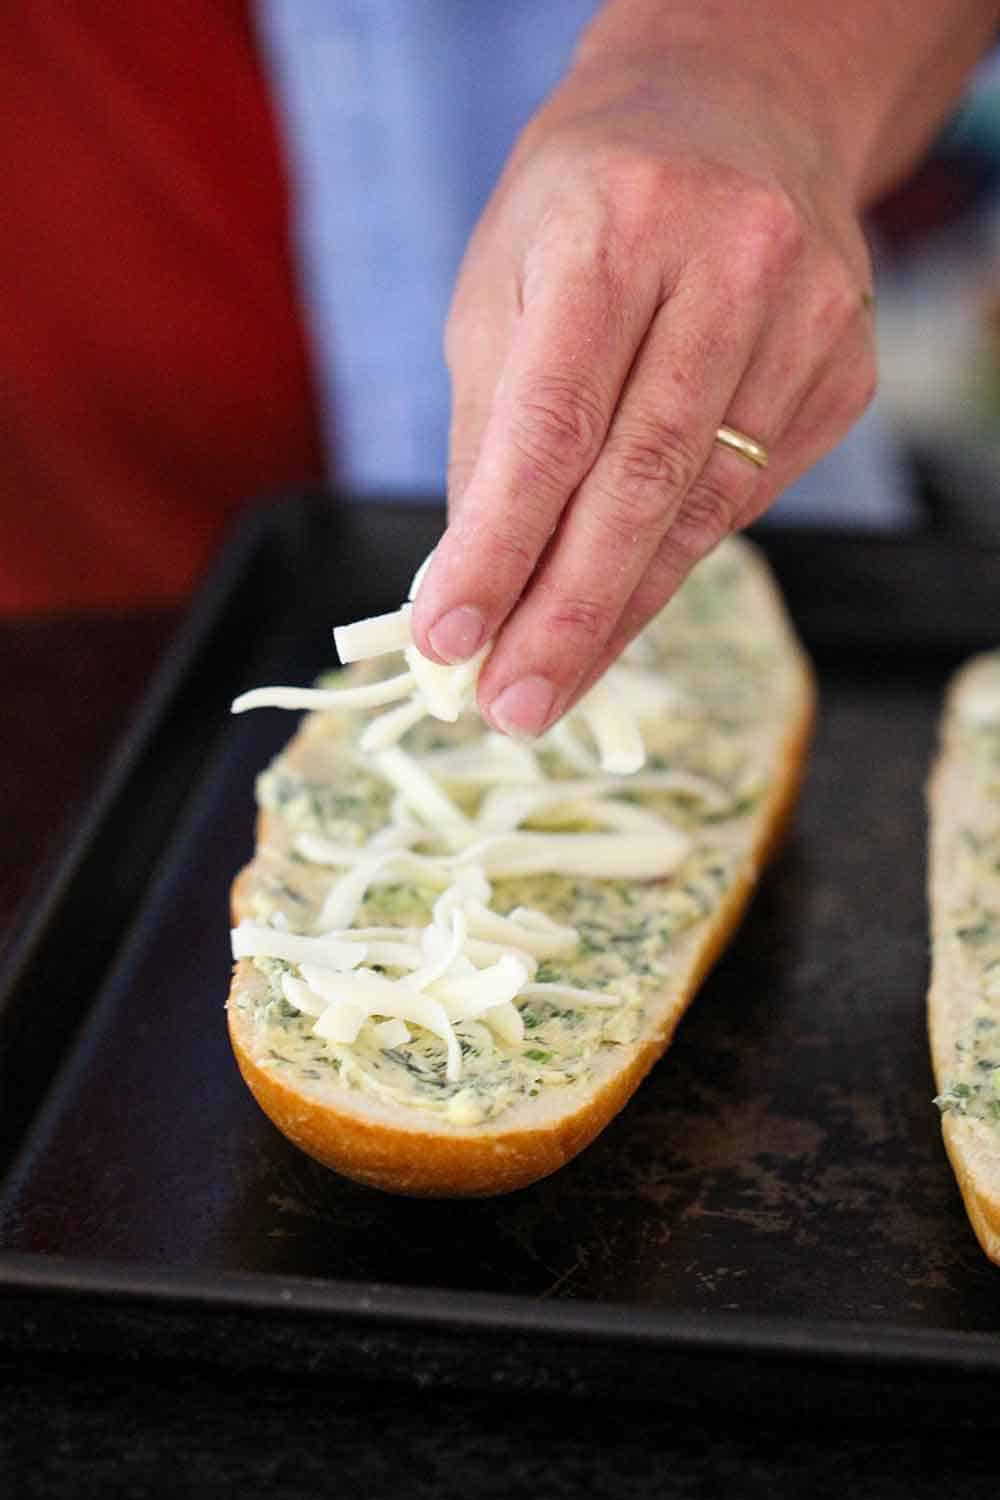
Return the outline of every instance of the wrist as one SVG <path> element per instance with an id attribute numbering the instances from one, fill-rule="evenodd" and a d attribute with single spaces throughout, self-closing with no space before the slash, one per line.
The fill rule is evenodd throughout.
<path id="1" fill-rule="evenodd" d="M 566 82 L 575 91 L 613 89 L 627 81 L 689 96 L 696 90 L 706 109 L 743 117 L 748 139 L 781 150 L 791 145 L 808 171 L 836 184 L 853 207 L 862 207 L 870 174 L 869 163 L 881 133 L 879 88 L 866 88 L 857 71 L 843 64 L 837 47 L 824 46 L 820 26 L 803 26 L 794 16 L 803 10 L 802 0 L 770 0 L 760 7 L 732 0 L 611 0 L 581 38 Z"/>
<path id="2" fill-rule="evenodd" d="M 687 72 L 687 92 L 705 89 L 706 106 L 744 110 L 751 130 L 759 121 L 806 153 L 806 160 L 858 212 L 916 162 L 954 105 L 973 66 L 991 42 L 999 22 L 997 0 L 928 0 L 919 8 L 909 0 L 870 0 L 832 6 L 825 0 L 691 0 L 607 0 L 578 45 L 568 82 L 593 88 L 600 75 L 651 79 L 658 73 L 666 86 Z"/>

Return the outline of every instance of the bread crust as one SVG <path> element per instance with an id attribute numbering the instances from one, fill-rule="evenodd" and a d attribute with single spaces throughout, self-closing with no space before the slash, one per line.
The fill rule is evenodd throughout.
<path id="1" fill-rule="evenodd" d="M 796 700 L 785 724 L 779 760 L 765 795 L 754 814 L 754 836 L 741 872 L 703 927 L 682 978 L 657 1008 L 653 1002 L 654 1034 L 622 1050 L 623 1062 L 594 1086 L 588 1097 L 554 1120 L 529 1128 L 492 1121 L 466 1128 L 445 1122 L 395 1123 L 375 1116 L 345 1089 L 336 1103 L 305 1094 L 256 1061 L 251 1008 L 237 1004 L 254 971 L 246 961 L 236 964 L 227 1007 L 230 1040 L 241 1074 L 263 1111 L 292 1142 L 324 1165 L 352 1179 L 394 1193 L 416 1196 L 488 1196 L 514 1191 L 556 1171 L 587 1146 L 619 1112 L 666 1049 L 686 1009 L 741 920 L 763 869 L 784 836 L 800 788 L 815 711 L 815 681 L 806 655 L 790 633 L 787 647 L 794 656 L 797 681 Z M 231 891 L 234 920 L 246 917 L 253 865 L 239 873 Z M 771 607 L 783 614 L 783 605 L 769 576 Z M 258 824 L 258 839 L 266 834 L 266 821 Z"/>
<path id="2" fill-rule="evenodd" d="M 947 1154 L 961 1193 L 970 1224 L 985 1254 L 995 1263 L 1000 1264 L 1000 1194 L 988 1182 L 988 1176 L 996 1173 L 996 1143 L 983 1140 L 984 1127 L 977 1131 L 975 1127 L 979 1122 L 946 1115 L 942 1121 L 942 1134 Z"/>

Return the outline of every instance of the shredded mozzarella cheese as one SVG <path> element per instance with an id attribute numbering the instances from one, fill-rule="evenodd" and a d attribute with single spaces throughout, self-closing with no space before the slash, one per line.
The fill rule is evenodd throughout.
<path id="1" fill-rule="evenodd" d="M 323 964 L 334 971 L 346 971 L 357 967 L 366 957 L 366 948 L 364 944 L 328 938 L 324 935 L 309 935 L 295 934 L 261 924 L 244 921 L 231 931 L 232 956 L 234 960 L 263 957 L 277 959 L 297 964 L 311 961 Z"/>
<path id="2" fill-rule="evenodd" d="M 414 682 L 411 672 L 404 672 L 398 676 L 373 683 L 345 689 L 315 689 L 291 687 L 265 687 L 251 690 L 237 697 L 231 705 L 231 712 L 238 713 L 261 707 L 274 707 L 291 710 L 321 711 L 342 708 L 361 709 L 381 706 L 408 695 L 413 690 Z"/>
<path id="3" fill-rule="evenodd" d="M 341 662 L 345 664 L 390 653 L 406 648 L 412 640 L 410 625 L 411 604 L 404 604 L 399 610 L 335 628 L 333 632 L 335 645 Z"/>
<path id="4" fill-rule="evenodd" d="M 581 700 L 577 707 L 593 736 L 597 745 L 600 764 L 605 771 L 624 775 L 638 771 L 645 762 L 645 749 L 637 718 L 626 706 L 624 700 L 616 695 L 610 673 L 598 681 Z"/>
<path id="5" fill-rule="evenodd" d="M 427 715 L 452 723 L 473 709 L 478 674 L 490 644 L 468 662 L 450 668 L 424 658 L 411 640 L 411 606 L 430 557 L 414 577 L 407 601 L 399 610 L 337 628 L 333 634 L 342 663 L 401 651 L 407 670 L 364 686 L 326 689 L 262 688 L 241 695 L 232 705 L 234 713 L 258 707 L 322 710 L 391 708 L 368 721 L 357 742 L 362 763 L 394 789 L 389 822 L 362 845 L 348 845 L 310 831 L 297 834 L 293 847 L 307 861 L 335 872 L 311 935 L 244 921 L 232 932 L 233 958 L 275 958 L 293 965 L 297 972 L 281 974 L 281 992 L 288 1005 L 314 1020 L 314 1034 L 334 1045 L 351 1046 L 366 1027 L 383 1048 L 409 1043 L 415 1026 L 444 1040 L 448 1081 L 461 1077 L 461 1048 L 455 1028 L 486 1026 L 500 1042 L 517 1048 L 525 1036 L 517 999 L 611 1008 L 621 1006 L 620 996 L 535 979 L 539 960 L 574 954 L 581 938 L 576 930 L 523 906 L 505 916 L 491 908 L 491 877 L 551 874 L 654 880 L 671 874 L 690 849 L 690 841 L 661 815 L 615 796 L 626 786 L 677 792 L 721 805 L 726 794 L 707 779 L 676 771 L 637 774 L 645 762 L 640 716 L 678 702 L 677 690 L 647 669 L 641 639 L 539 744 L 556 749 L 578 775 L 550 780 L 532 749 L 488 730 L 477 744 L 412 754 L 400 747 L 401 737 Z M 371 887 L 402 879 L 436 892 L 431 920 L 424 928 L 352 927 Z M 446 788 L 485 789 L 475 818 L 466 815 Z M 586 832 L 558 831 L 583 821 Z"/>
<path id="6" fill-rule="evenodd" d="M 489 837 L 471 846 L 451 858 L 454 864 L 475 863 L 480 865 L 489 877 L 516 877 L 539 874 L 558 874 L 588 876 L 599 879 L 631 878 L 648 880 L 662 878 L 675 870 L 690 846 L 688 838 L 665 827 L 664 833 L 557 833 L 521 831 Z"/>
<path id="7" fill-rule="evenodd" d="M 474 834 L 473 827 L 455 803 L 406 751 L 396 746 L 379 752 L 372 758 L 374 768 L 397 789 L 405 804 L 417 818 L 433 827 L 439 828 L 450 840 L 455 839 L 460 843 L 470 841 Z"/>

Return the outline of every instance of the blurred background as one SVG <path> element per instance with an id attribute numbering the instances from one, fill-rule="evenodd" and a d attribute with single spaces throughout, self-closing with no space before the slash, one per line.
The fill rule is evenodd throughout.
<path id="1" fill-rule="evenodd" d="M 0 125 L 8 206 L 0 225 L 0 258 L 9 292 L 0 329 L 4 414 L 0 435 L 0 612 L 13 616 L 177 605 L 187 598 L 239 515 L 256 499 L 324 485 L 343 496 L 427 497 L 443 490 L 449 395 L 440 335 L 463 247 L 520 129 L 561 75 L 597 0 L 508 0 L 502 7 L 433 0 L 180 0 L 149 13 L 82 0 L 35 0 L 0 51 Z M 882 529 L 956 523 L 990 537 L 1000 526 L 1000 64 L 989 58 L 923 168 L 872 215 L 883 385 L 875 406 L 843 445 L 778 504 L 773 523 Z"/>
<path id="2" fill-rule="evenodd" d="M 880 405 L 893 438 L 917 468 L 919 518 L 995 540 L 1000 534 L 1000 58 L 995 54 L 983 64 L 962 105 L 919 171 L 871 216 L 878 285 L 877 325 L 880 371 Z"/>

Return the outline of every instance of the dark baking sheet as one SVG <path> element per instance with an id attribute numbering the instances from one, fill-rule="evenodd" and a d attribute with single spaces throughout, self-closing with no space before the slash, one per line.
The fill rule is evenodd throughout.
<path id="1" fill-rule="evenodd" d="M 383 1196 L 336 1178 L 294 1151 L 261 1115 L 240 1082 L 226 1044 L 222 1007 L 228 980 L 227 886 L 251 848 L 253 777 L 292 731 L 291 716 L 264 712 L 231 722 L 224 709 L 237 690 L 262 681 L 307 681 L 331 659 L 330 625 L 394 606 L 441 525 L 435 506 L 338 507 L 308 500 L 266 509 L 245 527 L 205 590 L 50 897 L 7 971 L 2 992 L 4 1125 L 0 1186 L 0 1346 L 151 1354 L 450 1384 L 635 1394 L 661 1401 L 847 1407 L 936 1411 L 994 1403 L 1000 1391 L 1000 1276 L 974 1242 L 943 1154 L 924 1037 L 926 972 L 922 791 L 944 679 L 961 655 L 1000 639 L 996 553 L 931 535 L 892 540 L 762 532 L 800 627 L 818 662 L 823 706 L 795 828 L 739 932 L 660 1065 L 601 1139 L 559 1174 L 521 1193 L 488 1202 L 415 1202 Z"/>

